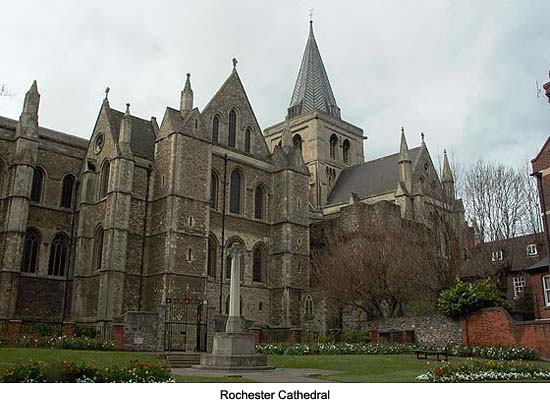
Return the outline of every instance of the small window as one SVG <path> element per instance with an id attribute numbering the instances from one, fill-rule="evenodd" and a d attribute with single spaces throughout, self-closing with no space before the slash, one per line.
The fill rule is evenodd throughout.
<path id="1" fill-rule="evenodd" d="M 188 248 L 187 257 L 187 261 L 190 262 L 193 260 L 192 255 L 192 249 L 190 248 Z"/>
<path id="2" fill-rule="evenodd" d="M 219 183 L 219 179 L 216 173 L 212 173 L 211 176 L 210 206 L 213 209 L 218 209 L 218 197 Z"/>
<path id="3" fill-rule="evenodd" d="M 219 139 L 219 128 L 220 120 L 218 115 L 217 115 L 215 116 L 214 116 L 212 124 L 212 142 L 217 143 Z"/>
<path id="4" fill-rule="evenodd" d="M 349 163 L 350 151 L 350 144 L 349 140 L 346 139 L 343 144 L 343 159 L 344 163 Z"/>
<path id="5" fill-rule="evenodd" d="M 301 134 L 295 134 L 293 138 L 293 142 L 294 146 L 297 146 L 301 151 L 302 149 L 302 139 L 300 135 Z"/>
<path id="6" fill-rule="evenodd" d="M 496 262 L 504 260 L 503 259 L 503 251 L 501 250 L 499 251 L 493 251 L 492 254 L 492 262 Z"/>
<path id="7" fill-rule="evenodd" d="M 264 252 L 261 245 L 254 250 L 253 257 L 253 282 L 263 282 L 264 278 L 265 260 Z"/>
<path id="8" fill-rule="evenodd" d="M 260 185 L 259 184 L 256 188 L 255 193 L 255 218 L 261 220 L 265 219 L 265 192 L 264 188 Z"/>
<path id="9" fill-rule="evenodd" d="M 229 114 L 228 135 L 228 145 L 232 147 L 236 146 L 236 112 L 232 109 Z"/>
<path id="10" fill-rule="evenodd" d="M 514 277 L 513 278 L 513 282 L 514 298 L 518 298 L 524 290 L 526 283 L 525 277 L 523 276 L 516 276 Z"/>
<path id="11" fill-rule="evenodd" d="M 102 149 L 104 145 L 104 139 L 102 134 L 98 134 L 95 139 L 95 153 L 98 154 Z"/>
<path id="12" fill-rule="evenodd" d="M 259 302 L 258 311 L 260 311 L 260 313 L 263 309 L 263 302 Z"/>
<path id="13" fill-rule="evenodd" d="M 550 306 L 550 275 L 547 275 L 542 278 L 543 282 L 543 288 L 545 304 L 546 306 Z"/>
<path id="14" fill-rule="evenodd" d="M 207 267 L 207 272 L 208 276 L 215 277 L 217 258 L 217 243 L 215 237 L 211 234 L 208 238 L 208 244 Z"/>
<path id="15" fill-rule="evenodd" d="M 230 212 L 234 214 L 241 214 L 242 190 L 242 178 L 240 173 L 236 169 L 231 173 L 230 182 Z"/>
<path id="16" fill-rule="evenodd" d="M 313 306 L 313 301 L 311 296 L 307 296 L 305 300 L 305 311 L 306 317 L 312 317 L 314 313 Z"/>
<path id="17" fill-rule="evenodd" d="M 31 189 L 31 201 L 39 203 L 40 201 L 41 203 L 44 180 L 44 176 L 45 174 L 42 168 L 36 167 L 33 172 L 32 184 Z"/>
<path id="18" fill-rule="evenodd" d="M 527 255 L 530 256 L 535 256 L 538 254 L 537 249 L 537 248 L 536 244 L 529 244 L 527 247 Z"/>
<path id="19" fill-rule="evenodd" d="M 251 132 L 250 128 L 247 128 L 245 134 L 245 152 L 250 153 L 251 151 Z"/>
<path id="20" fill-rule="evenodd" d="M 109 186 L 110 174 L 110 165 L 109 161 L 105 161 L 101 169 L 99 197 L 101 199 L 105 197 L 107 195 Z"/>
<path id="21" fill-rule="evenodd" d="M 330 136 L 330 159 L 331 159 L 335 160 L 336 158 L 337 147 L 338 139 L 336 135 L 335 134 L 332 134 L 331 138 Z"/>

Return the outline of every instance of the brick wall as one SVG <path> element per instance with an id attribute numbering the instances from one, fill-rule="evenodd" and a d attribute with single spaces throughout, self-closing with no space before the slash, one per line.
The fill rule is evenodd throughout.
<path id="1" fill-rule="evenodd" d="M 550 320 L 544 320 L 520 322 L 514 321 L 504 309 L 500 308 L 491 308 L 482 310 L 471 315 L 467 318 L 462 320 L 462 343 L 465 345 L 488 346 L 520 347 L 531 348 L 535 350 L 539 355 L 545 358 L 550 358 Z"/>

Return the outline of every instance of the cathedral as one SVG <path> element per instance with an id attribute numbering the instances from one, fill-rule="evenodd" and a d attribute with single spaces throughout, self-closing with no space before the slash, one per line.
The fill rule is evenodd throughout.
<path id="1" fill-rule="evenodd" d="M 427 224 L 434 207 L 456 213 L 459 222 L 462 204 L 454 196 L 453 176 L 445 155 L 440 179 L 425 143 L 409 149 L 404 130 L 396 134 L 396 153 L 364 162 L 364 130 L 343 120 L 310 23 L 309 32 L 295 87 L 283 121 L 261 130 L 234 61 L 232 72 L 203 109 L 194 107 L 190 73 L 186 79 L 177 108 L 167 107 L 162 120 L 133 117 L 129 104 L 121 111 L 110 106 L 107 91 L 89 135 L 84 138 L 39 126 L 38 116 L 40 95 L 36 81 L 27 93 L 19 120 L 0 117 L 0 320 L 27 319 L 82 323 L 109 323 L 120 321 L 128 311 L 156 312 L 162 306 L 174 316 L 166 321 L 194 321 L 206 311 L 221 317 L 228 311 L 230 266 L 227 249 L 237 242 L 244 250 L 241 262 L 241 313 L 250 326 L 287 329 L 308 327 L 322 331 L 321 297 L 310 288 L 310 247 L 312 227 L 343 216 L 350 207 L 391 204 L 403 218 Z"/>

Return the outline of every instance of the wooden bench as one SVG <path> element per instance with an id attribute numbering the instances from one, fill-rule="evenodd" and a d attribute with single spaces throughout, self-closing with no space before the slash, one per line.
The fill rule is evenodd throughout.
<path id="1" fill-rule="evenodd" d="M 417 350 L 415 351 L 417 359 L 423 360 L 427 360 L 430 355 L 435 356 L 436 356 L 437 360 L 439 361 L 441 357 L 444 357 L 447 362 L 448 360 L 448 353 L 446 349 L 440 350 L 434 350 L 420 349 L 422 350 Z"/>

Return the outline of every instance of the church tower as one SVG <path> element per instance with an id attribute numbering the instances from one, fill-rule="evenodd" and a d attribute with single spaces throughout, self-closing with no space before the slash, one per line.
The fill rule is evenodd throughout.
<path id="1" fill-rule="evenodd" d="M 292 143 L 300 147 L 305 164 L 309 172 L 309 202 L 315 208 L 320 209 L 326 205 L 328 197 L 340 173 L 344 168 L 363 163 L 364 159 L 363 148 L 363 130 L 341 119 L 341 110 L 337 103 L 328 78 L 313 31 L 313 21 L 309 21 L 309 33 L 305 49 L 285 121 L 279 123 L 264 130 L 264 135 L 271 152 L 278 145 L 283 145 L 283 132 L 288 125 L 292 136 Z"/>

